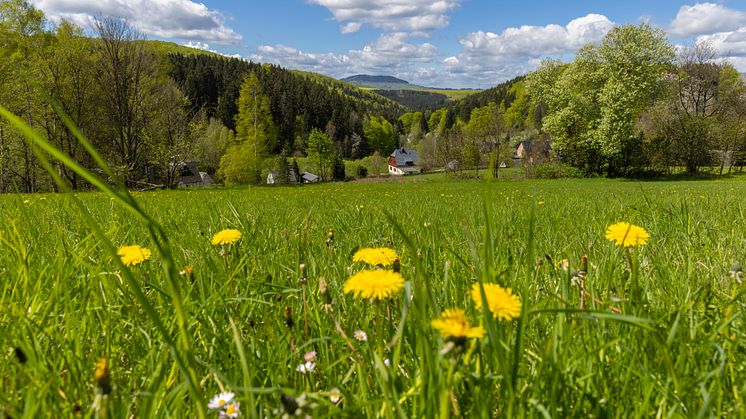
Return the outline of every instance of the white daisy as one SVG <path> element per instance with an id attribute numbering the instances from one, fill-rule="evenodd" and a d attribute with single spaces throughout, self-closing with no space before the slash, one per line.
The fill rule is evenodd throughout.
<path id="1" fill-rule="evenodd" d="M 220 411 L 219 416 L 221 418 L 238 418 L 240 415 L 240 402 L 236 401 L 236 402 L 226 405 L 224 410 Z"/>
<path id="2" fill-rule="evenodd" d="M 332 403 L 336 404 L 341 400 L 342 394 L 341 396 L 341 391 L 337 388 L 333 388 L 330 392 L 329 398 Z"/>
<path id="3" fill-rule="evenodd" d="M 308 373 L 312 372 L 315 368 L 315 363 L 310 361 L 305 362 L 307 363 L 301 364 L 300 364 L 296 367 L 296 371 L 303 373 Z"/>
<path id="4" fill-rule="evenodd" d="M 363 342 L 367 341 L 367 333 L 362 330 L 358 330 L 353 333 L 354 338 L 359 341 Z"/>
<path id="5" fill-rule="evenodd" d="M 235 394 L 231 392 L 221 392 L 221 393 L 213 397 L 209 403 L 208 406 L 209 409 L 220 409 L 232 402 L 235 397 Z"/>

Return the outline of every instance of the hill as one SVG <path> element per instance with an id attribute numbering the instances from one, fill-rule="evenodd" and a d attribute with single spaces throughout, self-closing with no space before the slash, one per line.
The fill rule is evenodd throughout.
<path id="1" fill-rule="evenodd" d="M 388 84 L 389 85 L 409 85 L 410 83 L 404 80 L 391 76 L 360 75 L 357 75 L 349 77 L 340 80 L 348 83 L 368 87 L 376 87 L 376 85 Z"/>
<path id="2" fill-rule="evenodd" d="M 235 128 L 234 118 L 238 112 L 236 103 L 244 76 L 252 72 L 256 74 L 264 92 L 270 99 L 270 111 L 278 132 L 278 143 L 271 153 L 291 153 L 303 147 L 303 140 L 313 128 L 325 130 L 330 123 L 333 127 L 333 140 L 345 157 L 351 155 L 354 135 L 362 132 L 366 116 L 378 116 L 394 121 L 407 110 L 404 106 L 377 94 L 331 78 L 316 74 L 289 70 L 276 65 L 255 63 L 239 59 L 207 54 L 185 54 L 177 53 L 167 55 L 170 65 L 170 76 L 189 99 L 195 112 L 202 109 L 210 116 L 219 118 L 226 127 Z"/>
<path id="3" fill-rule="evenodd" d="M 480 92 L 476 89 L 453 89 L 421 86 L 392 76 L 378 75 L 354 75 L 340 80 L 346 83 L 354 85 L 367 90 L 371 90 L 381 95 L 399 103 L 414 111 L 437 108 L 445 105 L 451 101 L 462 99 L 472 94 Z"/>

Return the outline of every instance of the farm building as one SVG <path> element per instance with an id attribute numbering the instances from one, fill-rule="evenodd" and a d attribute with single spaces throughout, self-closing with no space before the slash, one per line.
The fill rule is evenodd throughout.
<path id="1" fill-rule="evenodd" d="M 399 176 L 408 174 L 421 173 L 421 168 L 419 165 L 419 158 L 415 149 L 409 149 L 401 148 L 395 150 L 389 157 L 388 166 L 390 174 Z"/>
<path id="2" fill-rule="evenodd" d="M 212 185 L 213 181 L 210 175 L 205 172 L 199 172 L 196 159 L 177 163 L 176 170 L 176 174 L 177 176 L 175 182 L 178 188 L 193 188 L 208 187 Z"/>
<path id="3" fill-rule="evenodd" d="M 302 172 L 300 177 L 302 183 L 315 183 L 319 182 L 319 177 L 316 175 L 309 172 Z"/>

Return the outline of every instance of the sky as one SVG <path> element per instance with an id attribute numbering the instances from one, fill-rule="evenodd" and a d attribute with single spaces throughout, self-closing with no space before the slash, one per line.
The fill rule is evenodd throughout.
<path id="1" fill-rule="evenodd" d="M 685 46 L 707 40 L 726 59 L 742 72 L 746 72 L 746 0 L 725 0 L 709 2 L 658 0 L 346 0 L 141 0 L 29 0 L 53 22 L 65 19 L 89 28 L 94 15 L 109 15 L 125 18 L 147 38 L 164 40 L 264 63 L 270 62 L 294 69 L 317 72 L 337 78 L 359 74 L 392 75 L 420 85 L 453 88 L 487 88 L 535 69 L 544 57 L 571 61 L 578 48 L 590 43 L 598 43 L 614 25 L 647 23 L 665 31 L 673 45 Z"/>

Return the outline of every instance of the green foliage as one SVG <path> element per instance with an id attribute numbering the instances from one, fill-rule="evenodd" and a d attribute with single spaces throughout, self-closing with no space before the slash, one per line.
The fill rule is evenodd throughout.
<path id="1" fill-rule="evenodd" d="M 373 151 L 388 156 L 397 146 L 397 134 L 393 126 L 384 118 L 372 117 L 367 119 L 364 127 L 364 131 L 368 144 Z"/>
<path id="2" fill-rule="evenodd" d="M 229 146 L 225 154 L 222 156 L 217 173 L 218 180 L 224 182 L 227 186 L 248 184 L 257 185 L 263 181 L 261 177 L 263 161 L 261 155 L 257 153 L 252 141 L 245 141 L 235 143 Z"/>
<path id="3" fill-rule="evenodd" d="M 674 56 L 673 46 L 666 40 L 665 32 L 643 24 L 638 26 L 628 25 L 616 27 L 609 32 L 598 47 L 590 45 L 581 49 L 573 63 L 567 66 L 551 61 L 545 61 L 539 69 L 528 77 L 527 88 L 536 106 L 547 106 L 546 115 L 543 119 L 542 128 L 553 137 L 553 147 L 567 163 L 591 173 L 605 172 L 612 174 L 633 163 L 629 160 L 636 136 L 635 126 L 640 115 L 661 93 L 664 87 L 664 72 L 671 68 Z"/>
<path id="4" fill-rule="evenodd" d="M 339 154 L 335 154 L 333 158 L 332 165 L 332 179 L 336 181 L 344 181 L 346 177 L 345 164 L 342 158 Z"/>
<path id="5" fill-rule="evenodd" d="M 277 140 L 277 134 L 270 110 L 270 102 L 268 97 L 264 94 L 256 74 L 252 72 L 244 78 L 237 103 L 238 113 L 235 120 L 236 132 L 235 140 L 241 142 L 245 141 L 254 142 L 253 146 L 258 154 L 262 155 L 275 149 Z"/>
<path id="6" fill-rule="evenodd" d="M 356 174 L 358 178 L 366 178 L 368 173 L 368 169 L 363 165 L 358 165 L 356 170 Z"/>
<path id="7" fill-rule="evenodd" d="M 329 170 L 333 163 L 333 160 L 335 156 L 330 137 L 325 133 L 317 129 L 313 129 L 309 135 L 306 150 L 309 158 L 313 163 L 318 172 L 318 176 L 322 179 L 327 179 L 329 174 Z"/>

